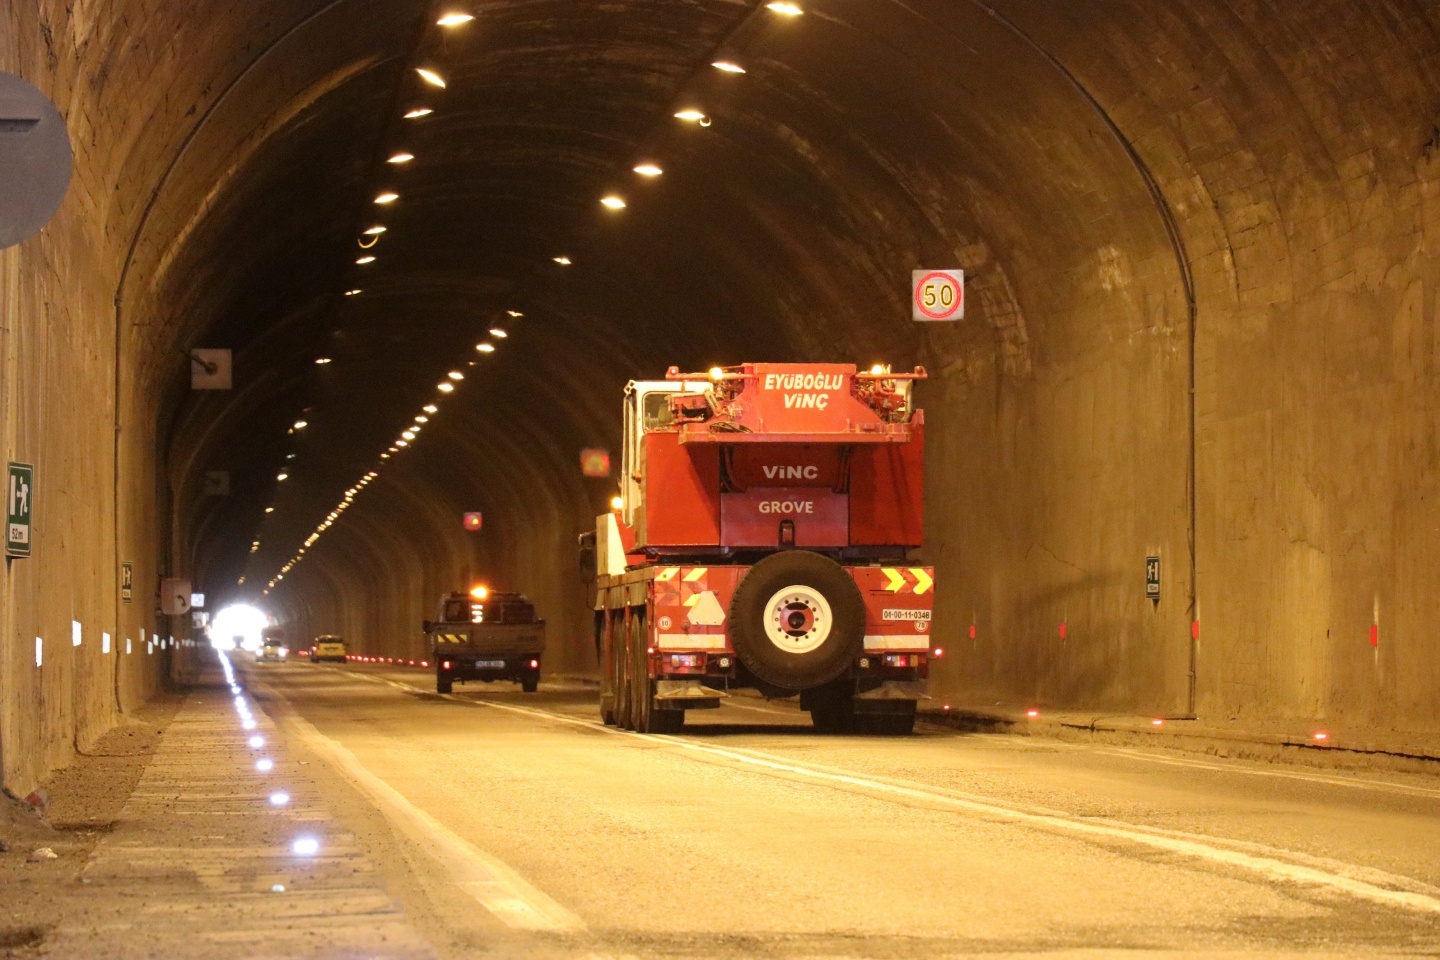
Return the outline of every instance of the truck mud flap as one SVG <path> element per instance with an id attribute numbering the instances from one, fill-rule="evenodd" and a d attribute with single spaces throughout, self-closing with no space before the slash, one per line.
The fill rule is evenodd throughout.
<path id="1" fill-rule="evenodd" d="M 887 712 L 886 704 L 898 701 L 917 701 L 931 699 L 926 691 L 926 681 L 884 681 L 877 687 L 854 694 L 855 711 L 859 713 L 872 712 Z"/>
<path id="2" fill-rule="evenodd" d="M 696 680 L 657 680 L 655 699 L 657 707 L 663 709 L 717 709 L 720 705 L 720 699 L 728 696 L 725 692 L 705 686 Z"/>

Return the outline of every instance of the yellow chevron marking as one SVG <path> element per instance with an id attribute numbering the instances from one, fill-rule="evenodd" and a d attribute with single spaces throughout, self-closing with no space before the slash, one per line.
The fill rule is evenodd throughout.
<path id="1" fill-rule="evenodd" d="M 690 608 L 695 606 L 703 595 L 702 593 L 697 593 L 686 599 L 683 604 L 683 607 Z"/>
<path id="2" fill-rule="evenodd" d="M 889 592 L 898 592 L 904 589 L 908 582 L 901 572 L 892 568 L 882 568 L 882 571 L 890 582 L 884 589 Z"/>
<path id="3" fill-rule="evenodd" d="M 933 585 L 934 581 L 932 576 L 923 568 L 909 568 L 909 572 L 916 578 L 917 582 L 914 591 L 917 596 L 926 593 Z"/>
<path id="4" fill-rule="evenodd" d="M 694 568 L 687 573 L 683 578 L 685 582 L 690 583 L 696 582 L 705 576 L 708 572 L 708 568 Z"/>
<path id="5" fill-rule="evenodd" d="M 658 582 L 667 582 L 671 580 L 679 573 L 679 567 L 666 567 L 659 572 L 654 579 Z"/>

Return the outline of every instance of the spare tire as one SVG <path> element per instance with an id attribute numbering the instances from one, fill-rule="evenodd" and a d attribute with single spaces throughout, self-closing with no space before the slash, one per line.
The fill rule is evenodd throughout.
<path id="1" fill-rule="evenodd" d="M 857 585 L 842 566 L 819 554 L 799 550 L 773 554 L 754 565 L 741 581 L 732 598 L 729 613 L 729 633 L 738 658 L 757 679 L 786 689 L 800 690 L 822 685 L 842 675 L 862 653 L 866 606 Z"/>

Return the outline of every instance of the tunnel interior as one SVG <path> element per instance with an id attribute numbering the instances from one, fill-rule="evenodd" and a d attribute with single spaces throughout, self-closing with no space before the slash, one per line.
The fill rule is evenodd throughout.
<path id="1" fill-rule="evenodd" d="M 58 477 L 48 520 L 94 546 L 49 549 L 7 575 L 9 689 L 35 691 L 48 705 L 38 717 L 5 724 L 7 777 L 24 780 L 159 681 L 150 667 L 107 666 L 84 651 L 37 678 L 18 639 L 84 615 L 121 633 L 167 634 L 143 595 L 158 576 L 187 576 L 218 605 L 259 602 L 299 637 L 339 632 L 360 652 L 418 657 L 433 598 L 474 579 L 525 591 L 548 619 L 561 672 L 593 671 L 589 601 L 574 550 L 617 482 L 581 476 L 582 448 L 617 449 L 624 383 L 747 360 L 920 364 L 929 434 L 924 561 L 937 567 L 937 696 L 960 703 L 997 701 L 1174 714 L 1332 716 L 1417 725 L 1439 722 L 1440 653 L 1428 624 L 1440 559 L 1436 187 L 1440 177 L 1440 15 L 1419 0 L 1164 4 L 1130 0 L 1061 7 L 1027 0 L 685 0 L 414 2 L 275 0 L 236 8 L 43 2 L 6 10 L 0 64 L 45 90 L 69 123 L 77 170 L 63 210 L 40 237 L 0 254 L 11 449 Z M 921 325 L 910 320 L 909 277 L 920 267 L 966 270 L 964 321 Z M 190 348 L 233 350 L 233 389 L 191 391 Z M 123 605 L 111 574 L 117 557 L 134 560 L 143 602 Z M 1143 592 L 1148 556 L 1163 559 L 1160 601 Z M 468 510 L 485 516 L 478 535 L 459 523 Z"/>

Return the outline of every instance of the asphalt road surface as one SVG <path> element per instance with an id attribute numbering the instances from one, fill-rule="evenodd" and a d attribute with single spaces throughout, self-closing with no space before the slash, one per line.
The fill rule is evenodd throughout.
<path id="1" fill-rule="evenodd" d="M 909 739 L 816 735 L 794 708 L 751 699 L 692 715 L 682 736 L 660 737 L 617 731 L 598 722 L 593 690 L 548 685 L 528 696 L 512 684 L 468 684 L 440 697 L 428 673 L 293 663 L 245 666 L 247 686 L 347 828 L 362 840 L 407 914 L 442 956 L 876 958 L 909 957 L 1440 956 L 1440 780 L 1395 773 L 1352 773 L 1204 758 L 1187 754 L 925 728 Z"/>

